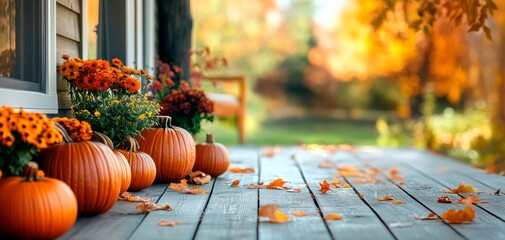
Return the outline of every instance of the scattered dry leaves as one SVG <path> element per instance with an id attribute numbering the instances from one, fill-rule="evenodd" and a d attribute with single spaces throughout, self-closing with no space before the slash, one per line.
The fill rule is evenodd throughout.
<path id="1" fill-rule="evenodd" d="M 453 209 L 453 208 L 441 214 L 440 217 L 444 220 L 450 223 L 465 223 L 473 221 L 475 217 L 475 212 L 472 206 L 473 205 L 466 205 L 468 206 L 464 209 L 458 210 Z"/>
<path id="2" fill-rule="evenodd" d="M 390 174 L 390 178 L 394 180 L 404 180 L 403 176 L 401 176 L 399 172 L 400 172 L 399 168 L 392 168 L 392 170 L 391 168 L 389 172 Z"/>
<path id="3" fill-rule="evenodd" d="M 331 214 L 327 214 L 324 218 L 327 220 L 341 220 L 342 218 L 343 217 L 339 214 L 335 213 L 329 213 Z"/>
<path id="4" fill-rule="evenodd" d="M 343 176 L 354 177 L 365 176 L 365 173 L 360 170 L 355 166 L 343 164 L 341 164 L 338 168 L 338 175 Z"/>
<path id="5" fill-rule="evenodd" d="M 292 213 L 293 216 L 302 217 L 307 216 L 307 212 L 305 211 L 296 211 Z"/>
<path id="6" fill-rule="evenodd" d="M 282 150 L 282 148 L 278 146 L 273 147 L 269 146 L 266 146 L 262 148 L 262 155 L 266 157 L 272 157 L 281 152 Z"/>
<path id="7" fill-rule="evenodd" d="M 196 172 L 191 172 L 189 175 L 189 181 L 192 183 L 199 185 L 208 184 L 211 180 L 212 179 L 211 176 L 201 171 L 194 171 Z"/>
<path id="8" fill-rule="evenodd" d="M 439 219 L 436 215 L 435 213 L 431 212 L 429 213 L 425 216 L 421 216 L 421 217 L 414 215 L 414 218 L 418 220 L 435 220 Z"/>
<path id="9" fill-rule="evenodd" d="M 205 194 L 209 192 L 202 189 L 199 189 L 197 186 L 190 188 L 187 183 L 187 180 L 183 179 L 180 183 L 171 183 L 169 186 L 169 188 L 179 192 L 190 194 Z"/>
<path id="10" fill-rule="evenodd" d="M 386 197 L 377 197 L 377 200 L 380 201 L 390 201 L 394 199 L 389 195 L 384 196 Z"/>
<path id="11" fill-rule="evenodd" d="M 147 202 L 151 200 L 148 198 L 143 198 L 139 196 L 133 196 L 132 193 L 128 192 L 125 192 L 120 194 L 119 199 L 120 200 L 132 202 Z"/>
<path id="12" fill-rule="evenodd" d="M 136 206 L 136 208 L 140 210 L 144 213 L 145 213 L 158 210 L 162 210 L 171 211 L 172 209 L 170 205 L 168 204 L 163 205 L 149 202 L 143 202 Z"/>
<path id="13" fill-rule="evenodd" d="M 467 193 L 471 193 L 476 192 L 476 190 L 473 186 L 469 185 L 467 185 L 462 182 L 457 188 L 449 190 L 446 190 L 447 193 L 456 194 Z"/>
<path id="14" fill-rule="evenodd" d="M 265 205 L 260 207 L 258 215 L 261 217 L 268 217 L 270 223 L 284 223 L 288 221 L 289 217 L 278 209 L 277 205 L 273 204 L 268 204 L 270 205 Z"/>
<path id="15" fill-rule="evenodd" d="M 236 179 L 238 180 L 234 180 L 231 184 L 230 186 L 232 187 L 236 187 L 240 184 L 240 180 Z"/>
<path id="16" fill-rule="evenodd" d="M 320 187 L 319 192 L 324 193 L 326 193 L 328 191 L 332 191 L 331 187 L 329 186 L 331 186 L 325 179 L 324 181 L 319 183 Z"/>
<path id="17" fill-rule="evenodd" d="M 158 223 L 159 226 L 174 226 L 180 224 L 182 224 L 178 221 L 164 220 L 160 220 Z"/>
<path id="18" fill-rule="evenodd" d="M 284 186 L 285 181 L 282 180 L 282 178 L 279 178 L 269 183 L 266 188 L 271 189 L 282 189 L 283 184 Z"/>
<path id="19" fill-rule="evenodd" d="M 404 204 L 405 202 L 401 200 L 394 200 L 389 203 L 390 204 L 395 205 Z"/>
<path id="20" fill-rule="evenodd" d="M 463 198 L 458 200 L 457 203 L 460 204 L 467 204 L 482 203 L 486 203 L 486 201 L 482 201 L 477 197 L 479 196 L 472 195 L 470 194 L 467 198 Z"/>
<path id="21" fill-rule="evenodd" d="M 254 168 L 250 167 L 252 168 L 245 168 L 235 167 L 231 167 L 233 168 L 229 168 L 228 171 L 232 173 L 253 173 L 255 172 Z"/>
<path id="22" fill-rule="evenodd" d="M 441 196 L 440 198 L 439 196 L 437 202 L 440 203 L 452 203 L 452 199 L 448 196 Z"/>

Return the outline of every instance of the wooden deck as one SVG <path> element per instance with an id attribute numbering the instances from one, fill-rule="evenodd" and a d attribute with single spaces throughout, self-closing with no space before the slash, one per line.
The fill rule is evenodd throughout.
<path id="1" fill-rule="evenodd" d="M 72 229 L 60 239 L 180 239 L 343 239 L 505 239 L 505 196 L 502 192 L 495 194 L 498 189 L 505 190 L 505 177 L 489 174 L 450 159 L 423 151 L 403 149 L 360 148 L 354 152 L 344 151 L 330 152 L 305 150 L 301 148 L 285 148 L 279 153 L 271 157 L 263 156 L 261 148 L 236 147 L 231 149 L 232 160 L 231 167 L 253 167 L 256 171 L 252 173 L 226 173 L 200 188 L 208 190 L 210 194 L 193 195 L 179 193 L 167 188 L 169 184 L 159 184 L 133 194 L 150 198 L 152 202 L 172 205 L 173 211 L 156 211 L 144 214 L 135 208 L 139 203 L 120 201 L 107 213 L 93 217 L 81 217 Z M 461 181 L 480 190 L 476 194 L 487 203 L 474 204 L 476 216 L 473 222 L 465 224 L 451 224 L 438 220 L 416 220 L 414 216 L 425 216 L 432 211 L 438 215 L 452 208 L 461 209 L 466 205 L 451 203 L 437 203 L 438 196 L 449 195 L 454 201 L 466 195 L 448 194 L 444 190 L 456 188 Z M 307 211 L 307 217 L 292 217 L 288 222 L 281 224 L 270 223 L 265 219 L 257 217 L 259 207 L 268 204 L 277 204 L 280 210 L 289 215 L 295 211 Z M 318 165 L 326 158 L 338 166 L 345 165 L 358 167 L 363 172 L 380 169 L 380 174 L 364 177 L 337 176 L 335 167 L 323 168 Z M 266 184 L 278 178 L 288 181 L 295 188 L 302 188 L 300 193 L 273 189 L 249 189 L 246 184 L 262 182 Z M 326 193 L 319 193 L 319 183 L 325 180 L 330 181 L 336 176 L 351 188 L 336 188 Z M 404 201 L 404 204 L 394 205 L 376 199 L 386 195 Z M 179 226 L 157 226 L 160 220 L 181 221 Z M 342 214 L 342 220 L 335 221 L 322 218 L 330 213 Z M 404 180 L 392 177 L 389 171 L 396 167 Z M 240 187 L 229 187 L 236 178 L 241 181 Z"/>

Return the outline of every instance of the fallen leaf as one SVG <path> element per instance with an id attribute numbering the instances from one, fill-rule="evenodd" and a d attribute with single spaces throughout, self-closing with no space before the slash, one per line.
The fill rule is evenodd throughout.
<path id="1" fill-rule="evenodd" d="M 133 196 L 132 193 L 128 192 L 125 192 L 120 194 L 119 199 L 120 200 L 132 202 L 147 202 L 151 199 L 147 198 L 143 198 L 139 196 Z"/>
<path id="2" fill-rule="evenodd" d="M 261 184 L 257 184 L 251 183 L 247 185 L 247 188 L 252 189 L 262 189 L 266 188 L 266 185 Z"/>
<path id="3" fill-rule="evenodd" d="M 160 220 L 158 223 L 159 226 L 174 226 L 180 224 L 180 222 L 178 221 L 164 220 Z"/>
<path id="4" fill-rule="evenodd" d="M 238 180 L 234 180 L 231 184 L 230 186 L 232 187 L 236 187 L 240 184 L 240 180 L 236 179 Z"/>
<path id="5" fill-rule="evenodd" d="M 280 178 L 277 179 L 268 184 L 267 187 L 269 189 L 276 189 L 280 188 L 282 189 L 283 184 L 284 186 L 285 181 L 284 181 Z"/>
<path id="6" fill-rule="evenodd" d="M 435 213 L 431 212 L 429 213 L 425 216 L 420 217 L 415 215 L 414 216 L 415 219 L 420 220 L 435 220 L 439 219 L 436 215 Z"/>
<path id="7" fill-rule="evenodd" d="M 360 170 L 356 167 L 351 165 L 341 164 L 338 168 L 338 174 L 341 176 L 357 177 L 358 176 L 365 176 L 365 173 Z"/>
<path id="8" fill-rule="evenodd" d="M 440 203 L 452 203 L 452 199 L 448 196 L 442 196 L 438 198 L 437 202 Z"/>
<path id="9" fill-rule="evenodd" d="M 384 196 L 386 197 L 377 197 L 377 200 L 380 201 L 390 201 L 394 199 L 389 195 Z"/>
<path id="10" fill-rule="evenodd" d="M 306 211 L 296 211 L 292 213 L 293 216 L 302 217 L 307 216 L 307 215 Z"/>
<path id="11" fill-rule="evenodd" d="M 332 168 L 336 167 L 335 163 L 329 159 L 323 159 L 323 160 L 319 162 L 319 168 Z"/>
<path id="12" fill-rule="evenodd" d="M 343 188 L 351 188 L 351 187 L 348 183 L 344 183 L 343 185 L 342 183 L 340 187 Z"/>
<path id="13" fill-rule="evenodd" d="M 330 191 L 333 190 L 329 187 L 331 186 L 325 179 L 323 182 L 319 183 L 320 187 L 319 192 L 325 193 L 330 190 Z"/>
<path id="14" fill-rule="evenodd" d="M 199 185 L 208 184 L 211 180 L 212 179 L 211 176 L 201 171 L 194 171 L 196 172 L 191 172 L 189 175 L 190 178 L 189 181 L 195 184 Z"/>
<path id="15" fill-rule="evenodd" d="M 332 184 L 335 185 L 340 184 L 341 181 L 337 178 L 332 178 Z"/>
<path id="16" fill-rule="evenodd" d="M 401 200 L 394 200 L 389 203 L 390 204 L 395 205 L 404 204 L 405 202 Z"/>
<path id="17" fill-rule="evenodd" d="M 279 211 L 277 205 L 273 204 L 268 204 L 270 205 L 265 205 L 260 207 L 258 215 L 261 217 L 267 217 L 269 218 L 269 222 L 274 223 L 283 223 L 288 221 L 289 217 L 285 214 L 283 212 Z"/>
<path id="18" fill-rule="evenodd" d="M 253 173 L 255 172 L 254 168 L 246 168 L 232 167 L 234 168 L 229 168 L 228 171 L 232 173 Z"/>
<path id="19" fill-rule="evenodd" d="M 466 209 L 456 210 L 453 208 L 441 214 L 440 217 L 444 220 L 450 223 L 459 223 L 472 222 L 475 217 L 475 212 L 472 206 L 473 205 L 467 205 Z"/>
<path id="20" fill-rule="evenodd" d="M 273 147 L 268 146 L 264 147 L 263 146 L 262 152 L 263 156 L 268 157 L 272 157 L 281 152 L 282 148 L 277 146 Z"/>
<path id="21" fill-rule="evenodd" d="M 356 183 L 362 184 L 366 182 L 367 181 L 366 178 L 362 177 L 358 178 L 355 179 Z"/>
<path id="22" fill-rule="evenodd" d="M 145 213 L 158 210 L 162 210 L 171 211 L 172 209 L 170 205 L 168 204 L 162 205 L 154 203 L 148 202 L 143 202 L 136 206 L 136 208 L 141 210 L 144 214 Z"/>
<path id="23" fill-rule="evenodd" d="M 379 181 L 374 177 L 369 177 L 367 181 L 370 183 L 376 183 Z"/>
<path id="24" fill-rule="evenodd" d="M 187 183 L 187 180 L 183 179 L 182 179 L 180 183 L 171 183 L 169 186 L 169 188 L 182 193 L 195 194 L 204 194 L 208 193 L 208 191 L 201 189 L 200 190 L 197 186 L 190 188 Z"/>
<path id="25" fill-rule="evenodd" d="M 389 172 L 390 174 L 390 178 L 394 180 L 404 180 L 403 176 L 402 176 L 398 173 L 400 172 L 399 168 L 392 168 L 392 170 L 391 168 Z"/>
<path id="26" fill-rule="evenodd" d="M 343 217 L 339 214 L 333 213 L 329 213 L 331 214 L 327 214 L 324 218 L 327 220 L 341 220 L 342 218 Z"/>
<path id="27" fill-rule="evenodd" d="M 458 200 L 457 203 L 460 204 L 468 204 L 481 203 L 485 203 L 485 201 L 481 201 L 477 196 L 473 195 L 470 194 L 467 198 L 463 198 Z"/>
<path id="28" fill-rule="evenodd" d="M 467 185 L 463 183 L 460 183 L 460 184 L 457 188 L 449 190 L 446 190 L 447 193 L 457 194 L 464 193 L 471 193 L 476 191 L 474 187 L 470 185 Z"/>

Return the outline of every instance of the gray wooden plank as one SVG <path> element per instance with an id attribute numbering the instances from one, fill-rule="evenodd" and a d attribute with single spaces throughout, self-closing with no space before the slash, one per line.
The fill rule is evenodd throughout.
<path id="1" fill-rule="evenodd" d="M 260 189 L 259 197 L 261 206 L 269 204 L 276 204 L 281 211 L 289 215 L 295 211 L 306 211 L 308 215 L 305 217 L 294 217 L 288 222 L 281 224 L 276 224 L 263 221 L 259 222 L 258 231 L 259 239 L 306 239 L 310 236 L 311 239 L 332 239 L 324 220 L 320 217 L 319 210 L 316 206 L 295 162 L 290 157 L 292 153 L 286 149 L 272 157 L 266 157 L 262 156 L 260 159 L 260 180 L 266 184 L 278 178 L 282 178 L 285 181 L 289 181 L 293 187 L 302 188 L 302 192 L 297 193 L 271 189 Z"/>
<path id="2" fill-rule="evenodd" d="M 383 175 L 371 175 L 371 177 L 376 177 L 377 183 L 361 182 L 355 177 L 344 177 L 359 194 L 363 194 L 363 198 L 367 203 L 388 226 L 396 224 L 402 224 L 411 225 L 408 227 L 388 227 L 398 239 L 462 239 L 462 236 L 447 224 L 442 223 L 435 221 L 417 221 L 412 217 L 415 215 L 422 216 L 431 211 L 422 205 L 391 182 Z M 346 164 L 354 166 L 365 172 L 372 170 L 370 166 L 366 166 L 353 155 L 345 152 L 341 152 L 330 158 L 337 164 Z M 392 205 L 387 201 L 378 201 L 377 197 L 384 197 L 389 195 L 396 199 L 402 200 L 406 204 L 396 205 Z"/>
<path id="3" fill-rule="evenodd" d="M 331 183 L 331 179 L 336 176 L 336 168 L 322 168 L 318 167 L 320 161 L 324 157 L 316 153 L 301 150 L 296 152 L 296 158 L 299 163 L 305 177 L 324 215 L 331 213 L 337 213 L 342 215 L 343 219 L 339 221 L 328 221 L 328 225 L 332 233 L 336 238 L 351 239 L 394 239 L 394 236 L 390 233 L 388 229 L 368 206 L 360 199 L 352 188 L 333 188 L 333 190 L 326 193 L 319 193 L 320 188 L 319 183 L 325 180 Z M 333 161 L 337 164 L 342 163 L 345 158 L 349 158 L 349 156 L 339 155 L 339 157 L 333 157 Z"/>
<path id="4" fill-rule="evenodd" d="M 227 172 L 216 178 L 216 182 L 204 215 L 196 234 L 195 239 L 257 239 L 258 190 L 254 189 L 247 189 L 246 185 L 250 183 L 258 183 L 258 160 L 259 148 L 230 148 L 231 162 L 230 167 L 255 168 L 255 173 L 231 173 Z M 240 186 L 231 188 L 230 184 L 236 179 L 240 180 Z"/>
<path id="5" fill-rule="evenodd" d="M 481 208 L 492 213 L 501 219 L 501 221 L 505 221 L 505 199 L 505 195 L 495 195 L 493 194 L 496 190 L 466 175 L 462 174 L 459 171 L 466 171 L 458 167 L 458 171 L 453 170 L 455 168 L 447 167 L 442 172 L 437 166 L 437 162 L 440 158 L 433 159 L 434 155 L 421 153 L 421 159 L 425 159 L 422 161 L 412 161 L 408 159 L 398 158 L 401 161 L 407 166 L 422 173 L 426 176 L 438 182 L 448 189 L 455 188 L 462 182 L 470 185 L 477 189 L 480 192 L 474 193 L 483 201 L 487 201 L 487 203 L 475 204 Z M 457 195 L 454 194 L 450 196 L 455 200 L 461 198 Z M 461 197 L 467 197 L 469 194 L 461 194 Z M 434 167 L 439 171 L 433 171 Z M 487 174 L 485 175 L 488 177 L 491 175 Z M 467 165 L 466 168 L 471 169 Z"/>
<path id="6" fill-rule="evenodd" d="M 359 154 L 363 163 L 376 167 L 385 168 L 399 167 L 401 175 L 405 178 L 405 183 L 400 187 L 406 192 L 432 211 L 439 214 L 448 210 L 451 208 L 462 209 L 464 206 L 457 204 L 445 204 L 436 202 L 439 196 L 446 195 L 443 191 L 449 189 L 438 182 L 402 164 L 403 162 L 397 159 L 405 156 L 406 152 L 398 153 L 394 153 L 391 151 L 377 149 L 373 151 L 361 152 Z M 505 239 L 505 223 L 501 221 L 494 216 L 479 208 L 474 207 L 476 214 L 474 221 L 468 224 L 451 224 L 451 226 L 465 237 L 471 239 Z M 423 161 L 423 159 L 419 158 L 412 161 Z M 440 171 L 434 167 L 433 172 Z"/>
<path id="7" fill-rule="evenodd" d="M 158 202 L 160 204 L 168 204 L 172 207 L 173 211 L 154 211 L 149 213 L 131 236 L 131 239 L 153 239 L 176 239 L 181 240 L 193 238 L 203 212 L 209 198 L 210 194 L 199 194 L 197 195 L 181 193 L 171 189 L 167 189 Z M 181 221 L 181 224 L 171 227 L 163 226 L 159 226 L 158 223 L 161 220 Z M 210 192 L 214 184 L 215 178 L 208 184 L 199 186 L 200 188 Z"/>
<path id="8" fill-rule="evenodd" d="M 118 201 L 112 209 L 105 213 L 97 216 L 83 217 L 79 217 L 73 228 L 60 238 L 58 239 L 103 239 L 105 235 L 109 240 L 118 239 L 125 239 L 129 237 L 145 216 L 146 214 L 141 213 L 136 207 L 139 203 L 135 202 Z M 133 195 L 150 198 L 155 203 L 165 190 L 167 186 L 165 185 L 156 184 Z"/>

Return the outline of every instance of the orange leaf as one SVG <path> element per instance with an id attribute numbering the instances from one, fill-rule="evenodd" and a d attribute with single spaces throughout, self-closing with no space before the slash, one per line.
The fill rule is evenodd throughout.
<path id="1" fill-rule="evenodd" d="M 463 193 L 471 193 L 476 191 L 474 187 L 473 186 L 464 184 L 465 183 L 460 183 L 460 184 L 457 188 L 446 191 L 448 193 L 458 194 Z"/>
<path id="2" fill-rule="evenodd" d="M 158 223 L 159 226 L 174 226 L 180 224 L 180 222 L 178 221 L 164 220 L 160 220 Z"/>
<path id="3" fill-rule="evenodd" d="M 323 182 L 319 183 L 320 187 L 319 191 L 323 193 L 325 193 L 330 190 L 331 190 L 330 186 L 331 186 L 325 179 Z"/>
<path id="4" fill-rule="evenodd" d="M 390 202 L 390 204 L 395 205 L 404 204 L 405 202 L 401 200 L 394 200 Z"/>
<path id="5" fill-rule="evenodd" d="M 278 178 L 267 185 L 267 188 L 272 189 L 282 188 L 282 186 L 283 186 L 285 182 L 280 178 Z"/>
<path id="6" fill-rule="evenodd" d="M 201 189 L 200 190 L 197 186 L 190 188 L 187 184 L 187 180 L 184 179 L 180 181 L 182 182 L 178 184 L 174 183 L 169 184 L 169 188 L 175 190 L 179 192 L 191 194 L 203 194 L 208 193 L 208 191 Z"/>
<path id="7" fill-rule="evenodd" d="M 254 168 L 246 168 L 232 167 L 234 168 L 229 168 L 228 171 L 234 173 L 253 173 L 255 172 Z"/>
<path id="8" fill-rule="evenodd" d="M 475 212 L 472 206 L 473 205 L 466 205 L 468 206 L 464 209 L 460 210 L 451 209 L 441 214 L 440 217 L 444 220 L 450 223 L 459 223 L 472 222 L 475 217 Z"/>
<path id="9" fill-rule="evenodd" d="M 132 193 L 129 192 L 125 192 L 120 194 L 119 199 L 120 200 L 132 202 L 147 202 L 151 199 L 147 198 L 143 198 L 138 196 L 133 196 Z"/>
<path id="10" fill-rule="evenodd" d="M 190 179 L 189 181 L 198 185 L 208 184 L 211 180 L 212 179 L 210 175 L 207 174 L 200 171 L 195 171 L 197 172 L 191 172 L 189 175 Z"/>
<path id="11" fill-rule="evenodd" d="M 377 200 L 380 201 L 389 201 L 394 199 L 389 195 L 384 196 L 386 197 L 377 197 Z"/>
<path id="12" fill-rule="evenodd" d="M 355 176 L 363 176 L 366 174 L 360 170 L 356 167 L 351 165 L 341 164 L 338 168 L 338 174 L 341 176 L 350 176 L 348 177 Z"/>
<path id="13" fill-rule="evenodd" d="M 342 218 L 343 217 L 339 214 L 333 213 L 331 213 L 327 215 L 324 218 L 327 220 L 341 220 Z"/>
<path id="14" fill-rule="evenodd" d="M 341 182 L 338 178 L 332 178 L 332 184 L 336 186 L 338 184 Z"/>
<path id="15" fill-rule="evenodd" d="M 170 205 L 168 204 L 162 205 L 149 202 L 144 202 L 136 206 L 137 209 L 139 209 L 144 213 L 145 213 L 158 210 L 162 210 L 171 211 L 172 209 Z"/>
<path id="16" fill-rule="evenodd" d="M 236 187 L 240 184 L 240 180 L 236 179 L 238 180 L 234 180 L 230 186 L 232 187 Z"/>
<path id="17" fill-rule="evenodd" d="M 415 219 L 420 220 L 437 220 L 438 218 L 435 213 L 431 212 L 425 216 L 422 217 L 414 216 Z"/>
<path id="18" fill-rule="evenodd" d="M 470 195 L 466 198 L 460 199 L 456 202 L 459 204 L 468 204 L 479 203 L 483 203 L 485 202 L 481 201 L 480 200 L 477 196 L 473 195 Z"/>
<path id="19" fill-rule="evenodd" d="M 270 205 L 265 205 L 260 207 L 258 215 L 262 217 L 267 217 L 269 218 L 269 222 L 274 223 L 283 223 L 289 220 L 289 217 L 285 214 L 283 212 L 279 211 L 277 205 L 273 204 L 268 204 Z"/>
<path id="20" fill-rule="evenodd" d="M 302 217 L 307 216 L 307 215 L 306 211 L 296 211 L 292 213 L 293 216 Z"/>
<path id="21" fill-rule="evenodd" d="M 452 199 L 448 196 L 443 196 L 439 197 L 437 201 L 439 202 L 437 203 L 452 203 Z"/>

